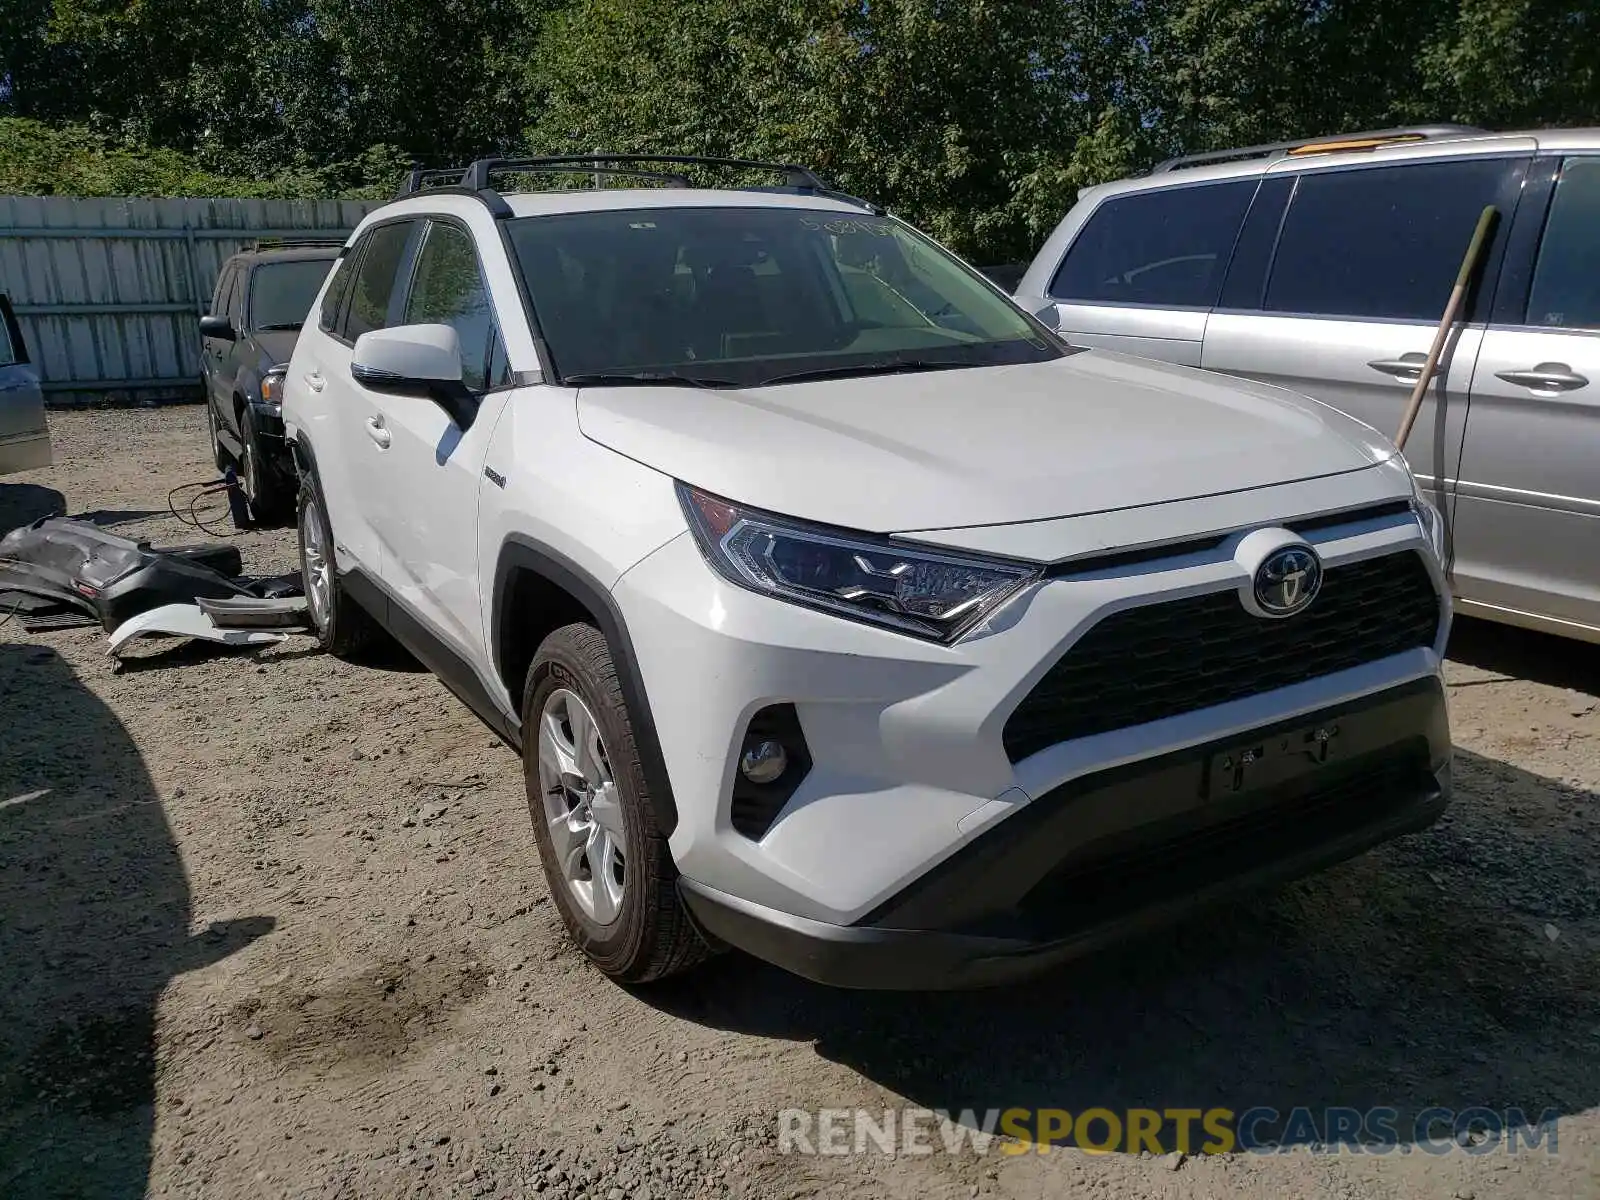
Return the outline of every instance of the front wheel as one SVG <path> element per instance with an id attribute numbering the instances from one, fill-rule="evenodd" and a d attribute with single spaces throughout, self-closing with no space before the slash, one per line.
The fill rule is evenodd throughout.
<path id="1" fill-rule="evenodd" d="M 276 524 L 285 516 L 289 498 L 273 467 L 264 461 L 255 420 L 247 405 L 242 411 L 239 422 L 242 448 L 240 476 L 253 520 L 257 525 L 266 526 Z"/>
<path id="2" fill-rule="evenodd" d="M 340 583 L 333 539 L 325 505 L 313 476 L 307 475 L 302 482 L 298 505 L 298 527 L 302 582 L 314 632 L 324 650 L 341 657 L 357 654 L 373 642 L 378 628 L 375 621 L 344 589 Z"/>
<path id="3" fill-rule="evenodd" d="M 523 750 L 527 796 L 548 887 L 570 936 L 601 971 L 619 982 L 646 983 L 684 971 L 709 952 L 692 925 L 675 886 L 677 875 L 665 838 L 658 829 L 625 702 L 605 638 L 593 625 L 575 624 L 556 629 L 539 647 L 529 671 L 523 702 Z"/>
<path id="4" fill-rule="evenodd" d="M 221 445 L 214 401 L 208 396 L 205 402 L 206 408 L 208 436 L 212 460 L 216 469 L 219 473 L 224 471 L 231 461 L 230 457 Z"/>

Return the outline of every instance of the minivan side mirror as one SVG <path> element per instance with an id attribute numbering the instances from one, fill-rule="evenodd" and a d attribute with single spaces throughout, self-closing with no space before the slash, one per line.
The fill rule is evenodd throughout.
<path id="1" fill-rule="evenodd" d="M 350 371 L 356 382 L 371 390 L 389 394 L 425 397 L 439 404 L 463 430 L 468 427 L 475 409 L 470 391 L 465 387 L 459 337 L 453 327 L 441 324 L 415 324 L 370 331 L 359 336 L 353 347 Z"/>
<path id="2" fill-rule="evenodd" d="M 229 318 L 225 315 L 217 315 L 213 314 L 200 317 L 199 327 L 201 338 L 214 338 L 230 341 L 235 341 L 237 336 Z"/>

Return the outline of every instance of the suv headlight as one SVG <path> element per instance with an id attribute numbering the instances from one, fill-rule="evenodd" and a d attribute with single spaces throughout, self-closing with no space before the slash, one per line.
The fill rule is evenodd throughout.
<path id="1" fill-rule="evenodd" d="M 1041 576 L 1040 567 L 978 559 L 898 545 L 891 541 L 812 525 L 739 506 L 679 483 L 678 493 L 689 524 L 708 563 L 730 582 L 753 591 L 935 642 L 952 643 Z"/>
<path id="2" fill-rule="evenodd" d="M 267 372 L 261 380 L 260 391 L 262 402 L 267 405 L 276 413 L 281 415 L 281 407 L 283 398 L 284 382 L 287 372 L 287 367 L 277 367 Z"/>

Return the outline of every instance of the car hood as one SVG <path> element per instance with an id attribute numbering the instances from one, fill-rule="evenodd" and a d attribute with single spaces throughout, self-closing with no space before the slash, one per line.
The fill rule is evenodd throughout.
<path id="1" fill-rule="evenodd" d="M 255 331 L 251 336 L 264 361 L 271 365 L 286 365 L 292 356 L 299 334 L 297 330 L 274 330 Z"/>
<path id="2" fill-rule="evenodd" d="M 749 506 L 834 525 L 881 533 L 1004 524 L 1080 515 L 1238 491 L 1367 468 L 1396 453 L 1376 431 L 1320 403 L 1275 387 L 1096 349 L 1041 363 L 804 382 L 739 390 L 650 386 L 583 388 L 578 397 L 579 426 L 590 439 L 706 491 Z"/>

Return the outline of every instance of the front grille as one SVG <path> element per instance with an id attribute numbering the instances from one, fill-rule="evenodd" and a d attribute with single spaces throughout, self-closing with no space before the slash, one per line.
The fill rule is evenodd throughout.
<path id="1" fill-rule="evenodd" d="M 1002 742 L 1013 763 L 1059 742 L 1136 725 L 1244 698 L 1367 663 L 1436 641 L 1440 603 L 1422 558 L 1408 551 L 1327 568 L 1320 594 L 1306 612 L 1283 620 L 1260 619 L 1243 608 L 1234 589 L 1120 611 L 1097 623 L 1051 668 L 1008 719 Z"/>

